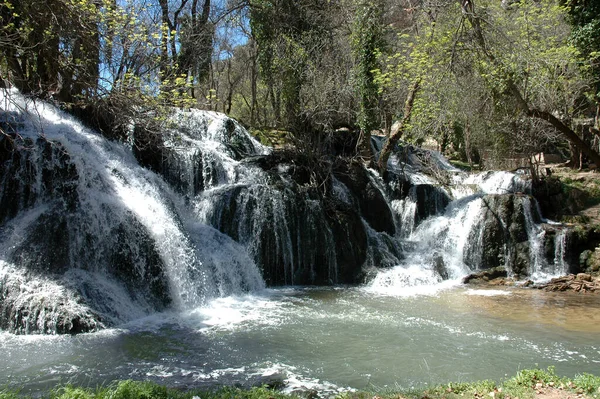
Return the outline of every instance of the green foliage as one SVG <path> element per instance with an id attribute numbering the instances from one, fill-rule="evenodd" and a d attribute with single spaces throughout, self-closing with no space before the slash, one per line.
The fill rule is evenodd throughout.
<path id="1" fill-rule="evenodd" d="M 157 384 L 149 382 L 140 382 L 128 380 L 129 381 L 123 381 L 117 384 L 116 388 L 110 392 L 110 399 L 166 399 L 184 395 L 174 395 L 175 392 Z M 63 399 L 80 399 L 78 398 L 60 398 Z"/>
<path id="2" fill-rule="evenodd" d="M 583 70 L 592 80 L 591 95 L 595 97 L 594 101 L 600 104 L 600 1 L 596 0 L 569 0 L 565 2 L 568 12 L 569 22 L 572 26 L 571 40 L 574 45 L 580 50 Z"/>
<path id="3" fill-rule="evenodd" d="M 80 387 L 76 387 L 69 385 L 62 388 L 58 389 L 51 395 L 53 399 L 95 399 L 97 395 L 89 390 Z"/>
<path id="4" fill-rule="evenodd" d="M 357 119 L 357 123 L 363 132 L 369 132 L 378 126 L 378 105 L 381 88 L 380 81 L 385 78 L 380 74 L 379 54 L 384 45 L 382 22 L 382 17 L 384 6 L 381 1 L 373 0 L 360 0 L 355 13 L 355 18 L 352 36 L 352 48 L 355 60 L 354 84 L 359 101 L 359 111 Z"/>
<path id="5" fill-rule="evenodd" d="M 270 90 L 271 101 L 276 119 L 283 119 L 276 122 L 284 122 L 285 127 L 292 130 L 297 130 L 300 125 L 299 116 L 302 111 L 302 89 L 314 58 L 318 57 L 316 51 L 327 37 L 325 15 L 326 4 L 317 1 L 311 2 L 299 2 L 292 0 L 275 1 L 271 0 L 251 0 L 250 5 L 250 26 L 258 47 L 258 60 L 261 72 L 261 77 Z"/>
<path id="6" fill-rule="evenodd" d="M 438 395 L 451 397 L 454 396 L 472 396 L 479 393 L 487 393 L 492 392 L 497 389 L 497 385 L 495 382 L 488 380 L 484 380 L 474 383 L 468 383 L 464 382 L 454 383 L 449 383 L 446 385 L 439 386 L 427 391 L 427 394 L 436 396 Z"/>
<path id="7" fill-rule="evenodd" d="M 499 154 L 509 158 L 511 153 L 535 153 L 563 139 L 544 124 L 523 118 L 522 110 L 510 89 L 512 84 L 518 89 L 529 106 L 558 114 L 567 119 L 581 116 L 578 100 L 588 84 L 581 75 L 579 67 L 579 51 L 569 40 L 570 28 L 566 21 L 567 9 L 554 0 L 511 2 L 510 7 L 504 9 L 499 1 L 482 0 L 475 2 L 475 19 L 480 23 L 479 27 L 472 26 L 461 9 L 459 2 L 451 2 L 425 9 L 416 23 L 418 34 L 398 34 L 398 51 L 385 59 L 379 81 L 389 90 L 407 87 L 417 76 L 422 78 L 421 90 L 414 104 L 411 123 L 407 128 L 406 139 L 416 141 L 425 137 L 433 137 L 441 144 L 451 143 L 447 150 L 461 155 L 461 160 L 472 163 L 472 154 L 486 150 L 488 158 Z M 483 44 L 474 32 L 480 29 Z"/>
<path id="8" fill-rule="evenodd" d="M 600 377 L 586 373 L 580 374 L 571 379 L 558 376 L 552 366 L 547 369 L 520 370 L 515 376 L 500 383 L 488 380 L 470 383 L 462 382 L 445 384 L 424 390 L 396 391 L 382 390 L 354 392 L 344 392 L 337 395 L 335 399 L 369 399 L 375 397 L 383 399 L 422 398 L 441 398 L 490 397 L 499 399 L 506 398 L 533 398 L 536 390 L 548 388 L 560 389 L 566 392 L 581 393 L 596 398 L 600 398 Z M 56 399 L 214 399 L 289 399 L 295 397 L 264 387 L 258 387 L 247 389 L 232 387 L 225 387 L 212 391 L 183 391 L 164 387 L 153 382 L 128 380 L 113 383 L 109 386 L 94 389 L 69 386 L 58 388 L 46 395 L 42 394 L 41 398 Z M 0 399 L 29 399 L 13 391 L 0 390 Z"/>
<path id="9" fill-rule="evenodd" d="M 5 388 L 1 388 L 3 389 L 0 389 L 0 399 L 19 399 L 22 397 L 17 393 L 19 392 L 9 390 Z"/>
<path id="10" fill-rule="evenodd" d="M 562 192 L 574 202 L 577 207 L 583 209 L 590 206 L 596 205 L 600 203 L 600 179 L 582 177 L 578 178 L 567 175 L 565 176 L 560 176 L 560 180 Z"/>
<path id="11" fill-rule="evenodd" d="M 600 398 L 600 377 L 588 373 L 584 373 L 576 376 L 573 380 L 573 384 L 576 390 L 592 396 L 595 398 Z"/>
<path id="12" fill-rule="evenodd" d="M 49 399 L 191 399 L 195 398 L 202 399 L 286 399 L 290 397 L 265 387 L 245 389 L 230 387 L 225 387 L 212 391 L 184 391 L 165 387 L 154 382 L 125 380 L 114 383 L 107 387 L 100 387 L 95 389 L 79 387 L 69 385 L 56 389 L 41 397 Z M 4 390 L 0 392 L 0 399 L 29 399 L 29 397 L 21 395 L 13 391 Z"/>
<path id="13" fill-rule="evenodd" d="M 519 371 L 516 376 L 506 381 L 504 385 L 509 387 L 512 386 L 535 387 L 537 383 L 543 383 L 545 384 L 552 383 L 556 385 L 562 383 L 563 379 L 556 375 L 555 368 L 550 366 L 548 369 L 528 369 Z"/>

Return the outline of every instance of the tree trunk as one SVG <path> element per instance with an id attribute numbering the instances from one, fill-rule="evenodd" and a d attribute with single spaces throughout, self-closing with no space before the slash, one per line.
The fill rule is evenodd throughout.
<path id="1" fill-rule="evenodd" d="M 170 25 L 168 1 L 166 0 L 159 0 L 159 4 L 161 9 L 161 21 L 162 25 L 161 30 L 161 51 L 160 62 L 161 60 L 160 70 L 162 74 L 161 80 L 165 80 L 169 70 L 169 36 L 170 32 L 165 32 L 165 30 L 170 30 Z"/>
<path id="2" fill-rule="evenodd" d="M 382 176 L 387 170 L 387 163 L 393 149 L 403 134 L 405 128 L 411 117 L 413 107 L 415 98 L 420 86 L 421 79 L 419 77 L 413 84 L 408 94 L 406 99 L 403 117 L 397 129 L 391 132 L 380 153 L 378 164 L 378 168 Z"/>

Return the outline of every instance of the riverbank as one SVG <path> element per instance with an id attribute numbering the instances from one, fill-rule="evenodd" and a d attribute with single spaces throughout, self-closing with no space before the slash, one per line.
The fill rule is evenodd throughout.
<path id="1" fill-rule="evenodd" d="M 523 287 L 555 292 L 564 292 L 568 291 L 582 293 L 591 293 L 600 294 L 600 273 L 585 273 L 571 274 L 554 278 L 540 283 L 536 283 L 531 280 L 518 280 L 507 276 L 506 268 L 502 267 L 498 267 L 477 272 L 468 275 L 463 278 L 463 284 L 479 286 L 484 285 L 495 287 L 500 286 L 512 286 Z"/>
<path id="2" fill-rule="evenodd" d="M 535 399 L 600 398 L 600 377 L 585 373 L 569 378 L 558 376 L 551 366 L 547 369 L 539 369 L 521 370 L 514 376 L 498 383 L 490 380 L 467 383 L 450 383 L 423 390 L 416 389 L 395 391 L 384 389 L 374 389 L 370 391 L 350 392 L 341 392 L 334 398 L 341 399 L 432 399 L 452 398 Z M 266 385 L 247 389 L 236 387 L 225 387 L 212 391 L 185 390 L 169 388 L 153 382 L 127 380 L 114 382 L 106 386 L 95 388 L 78 387 L 69 385 L 55 388 L 41 395 L 41 399 L 283 399 L 300 398 L 313 399 L 321 397 L 319 392 L 312 390 L 283 393 Z M 0 399 L 32 399 L 25 395 L 21 395 L 15 390 L 0 389 Z"/>

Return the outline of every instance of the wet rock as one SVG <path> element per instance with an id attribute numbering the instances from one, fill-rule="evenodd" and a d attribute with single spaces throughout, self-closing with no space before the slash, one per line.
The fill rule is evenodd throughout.
<path id="1" fill-rule="evenodd" d="M 390 198 L 398 200 L 403 200 L 409 195 L 410 189 L 414 186 L 406 174 L 400 174 L 388 169 L 385 173 L 383 177 L 387 187 Z"/>
<path id="2" fill-rule="evenodd" d="M 483 197 L 484 209 L 481 220 L 471 231 L 469 241 L 473 244 L 468 247 L 464 258 L 465 263 L 473 268 L 486 269 L 505 265 L 509 265 L 513 275 L 526 275 L 530 265 L 529 245 L 525 212 L 531 212 L 533 222 L 541 221 L 540 217 L 535 211 L 530 209 L 530 197 L 519 194 L 504 194 L 502 195 L 487 195 Z"/>
<path id="3" fill-rule="evenodd" d="M 213 226 L 248 248 L 256 263 L 262 270 L 265 281 L 271 286 L 297 284 L 322 285 L 359 282 L 367 249 L 367 236 L 360 214 L 351 206 L 333 198 L 323 198 L 313 189 L 308 189 L 282 179 L 277 183 L 278 175 L 273 175 L 273 185 L 232 186 L 215 193 L 217 206 L 208 212 L 207 219 Z"/>
<path id="4" fill-rule="evenodd" d="M 76 293 L 65 288 L 60 284 L 42 277 L 37 277 L 17 272 L 4 274 L 0 279 L 0 329 L 17 334 L 75 334 L 96 331 L 105 327 L 100 316 L 83 303 L 82 298 Z"/>
<path id="5" fill-rule="evenodd" d="M 334 165 L 334 174 L 350 191 L 358 203 L 361 214 L 373 229 L 378 232 L 384 232 L 392 235 L 396 232 L 392 212 L 384 196 L 380 190 L 369 177 L 368 172 L 363 165 L 358 162 L 342 160 L 338 160 L 337 164 Z"/>
<path id="6" fill-rule="evenodd" d="M 327 220 L 334 238 L 335 244 L 338 283 L 357 283 L 362 280 L 363 272 L 363 266 L 367 257 L 367 247 L 368 245 L 367 234 L 360 216 L 357 211 L 352 208 L 347 206 L 339 201 L 334 201 L 333 208 L 326 212 Z M 328 207 L 331 207 L 331 201 Z"/>
<path id="7" fill-rule="evenodd" d="M 501 278 L 506 278 L 508 274 L 505 267 L 496 267 L 490 269 L 477 272 L 468 275 L 463 278 L 462 281 L 463 284 L 479 284 L 486 283 L 494 279 Z"/>
<path id="8" fill-rule="evenodd" d="M 438 254 L 435 254 L 433 259 L 435 272 L 444 280 L 447 280 L 449 277 L 448 272 L 445 265 L 444 260 L 442 256 Z"/>
<path id="9" fill-rule="evenodd" d="M 55 202 L 60 202 L 65 211 L 73 210 L 78 200 L 77 191 L 77 184 L 78 176 L 77 171 L 69 156 L 60 143 L 53 142 L 40 138 L 33 140 L 28 138 L 22 139 L 18 136 L 12 136 L 0 135 L 0 189 L 0 224 L 16 216 L 18 212 L 28 209 L 43 201 L 51 200 Z"/>
<path id="10" fill-rule="evenodd" d="M 450 202 L 451 200 L 447 193 L 441 187 L 425 184 L 415 185 L 411 190 L 410 193 L 417 205 L 415 220 L 415 225 L 433 215 L 441 214 Z"/>

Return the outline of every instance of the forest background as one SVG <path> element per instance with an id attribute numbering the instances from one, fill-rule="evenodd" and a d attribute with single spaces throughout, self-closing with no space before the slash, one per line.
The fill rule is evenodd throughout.
<path id="1" fill-rule="evenodd" d="M 511 158 L 529 159 L 540 152 L 559 154 L 579 168 L 586 162 L 600 166 L 600 0 L 132 0 L 0 0 L 0 71 L 3 87 L 14 86 L 25 94 L 55 102 L 113 139 L 131 140 L 129 125 L 144 126 L 144 135 L 133 140 L 136 146 L 147 146 L 160 131 L 171 106 L 192 107 L 228 113 L 269 144 L 284 145 L 316 159 L 329 156 L 333 143 L 348 142 L 349 153 L 385 173 L 387 156 L 398 140 L 432 146 L 466 165 L 487 168 L 509 167 Z M 387 136 L 378 163 L 369 145 L 372 133 Z"/>

